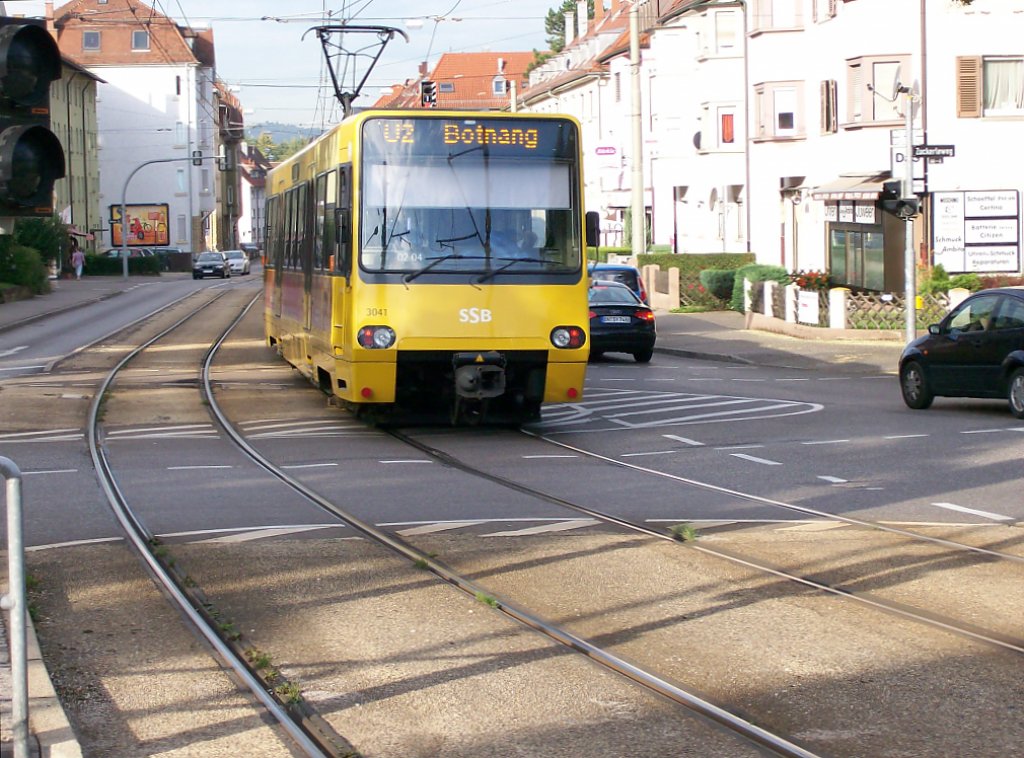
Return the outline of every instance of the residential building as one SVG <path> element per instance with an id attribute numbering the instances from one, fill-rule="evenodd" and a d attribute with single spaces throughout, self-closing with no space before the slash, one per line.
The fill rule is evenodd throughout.
<path id="1" fill-rule="evenodd" d="M 55 182 L 55 209 L 62 219 L 82 241 L 82 248 L 95 251 L 97 242 L 96 238 L 106 226 L 100 208 L 100 173 L 97 144 L 97 87 L 104 81 L 64 56 L 62 60 L 62 78 L 50 85 L 50 113 L 51 129 L 61 143 L 65 158 L 65 177 Z"/>
<path id="2" fill-rule="evenodd" d="M 373 108 L 396 109 L 411 109 L 428 107 L 449 110 L 506 110 L 514 100 L 517 91 L 521 91 L 525 83 L 525 71 L 535 58 L 533 52 L 487 52 L 483 53 L 444 53 L 431 71 L 425 62 L 421 64 L 418 78 L 394 86 L 374 103 Z"/>
<path id="3" fill-rule="evenodd" d="M 950 272 L 1021 273 L 1020 220 L 1024 177 L 1013 160 L 992 160 L 1001 145 L 1008 152 L 1024 118 L 1024 6 L 1017 0 L 845 0 L 640 0 L 637 5 L 640 34 L 641 141 L 645 204 L 652 242 L 678 252 L 752 251 L 759 261 L 795 270 L 828 270 L 836 283 L 871 290 L 903 291 L 907 259 L 907 223 L 911 225 L 910 253 L 918 264 L 942 263 Z M 633 177 L 631 88 L 634 74 L 623 22 L 633 4 L 612 0 L 607 10 L 599 0 L 589 23 L 584 2 L 568 20 L 566 49 L 535 69 L 518 102 L 523 110 L 568 112 L 583 122 L 587 208 L 601 211 L 603 232 L 617 231 L 629 210 Z M 910 223 L 886 209 L 903 193 L 899 185 L 914 147 L 933 156 L 913 159 L 914 191 L 922 212 Z M 909 152 L 907 146 L 907 104 L 912 108 Z M 616 19 L 617 36 L 610 35 L 609 19 Z"/>
<path id="4" fill-rule="evenodd" d="M 97 122 L 99 169 L 98 207 L 103 217 L 103 246 L 118 246 L 112 221 L 120 221 L 121 202 L 128 204 L 129 241 L 134 244 L 164 244 L 195 251 L 218 245 L 236 231 L 220 233 L 220 239 L 213 237 L 211 228 L 232 224 L 232 215 L 217 211 L 216 153 L 223 129 L 222 99 L 215 97 L 216 80 L 213 30 L 181 26 L 153 8 L 136 0 L 72 0 L 56 10 L 48 3 L 46 15 L 51 22 L 62 54 L 102 80 L 97 91 Z"/>
<path id="5" fill-rule="evenodd" d="M 238 223 L 238 244 L 255 244 L 262 250 L 264 246 L 265 222 L 265 206 L 266 202 L 265 187 L 267 174 L 272 167 L 272 163 L 253 145 L 243 142 L 241 145 L 239 166 L 242 185 L 241 197 L 241 210 Z"/>

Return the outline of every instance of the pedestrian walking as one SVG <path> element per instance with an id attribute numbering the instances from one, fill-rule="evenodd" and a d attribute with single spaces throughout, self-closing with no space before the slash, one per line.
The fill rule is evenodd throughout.
<path id="1" fill-rule="evenodd" d="M 72 254 L 71 255 L 71 263 L 74 268 L 76 280 L 80 280 L 85 261 L 85 254 L 80 248 L 76 239 L 72 238 L 71 243 Z"/>

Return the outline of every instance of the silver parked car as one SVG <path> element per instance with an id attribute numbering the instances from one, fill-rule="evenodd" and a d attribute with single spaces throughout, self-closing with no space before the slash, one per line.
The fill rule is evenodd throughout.
<path id="1" fill-rule="evenodd" d="M 224 253 L 227 258 L 232 274 L 246 275 L 250 273 L 250 261 L 248 255 L 242 250 L 229 250 Z"/>

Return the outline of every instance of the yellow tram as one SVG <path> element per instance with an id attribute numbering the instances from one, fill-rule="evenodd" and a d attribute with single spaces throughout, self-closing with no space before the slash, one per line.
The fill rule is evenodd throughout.
<path id="1" fill-rule="evenodd" d="M 500 421 L 522 422 L 538 418 L 541 404 L 571 402 L 581 399 L 588 356 L 588 313 L 579 124 L 565 116 L 501 113 L 365 111 L 352 116 L 273 169 L 268 177 L 266 217 L 265 330 L 268 343 L 325 392 L 338 396 L 352 411 L 384 416 L 395 411 L 444 411 L 453 422 Z"/>

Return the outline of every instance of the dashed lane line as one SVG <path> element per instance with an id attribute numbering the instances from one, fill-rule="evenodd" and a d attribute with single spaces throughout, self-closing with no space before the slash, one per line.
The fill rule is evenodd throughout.
<path id="1" fill-rule="evenodd" d="M 1018 519 L 1008 516 L 977 509 L 973 509 L 951 503 L 943 502 L 933 502 L 931 505 L 945 509 L 977 516 L 1005 523 L 1017 523 Z"/>
<path id="2" fill-rule="evenodd" d="M 731 456 L 745 460 L 763 465 L 777 466 L 784 465 L 780 462 L 740 453 L 730 453 Z"/>
<path id="3" fill-rule="evenodd" d="M 835 484 L 841 484 L 848 483 L 848 480 L 837 477 L 825 475 L 819 475 L 817 478 L 830 483 Z"/>

